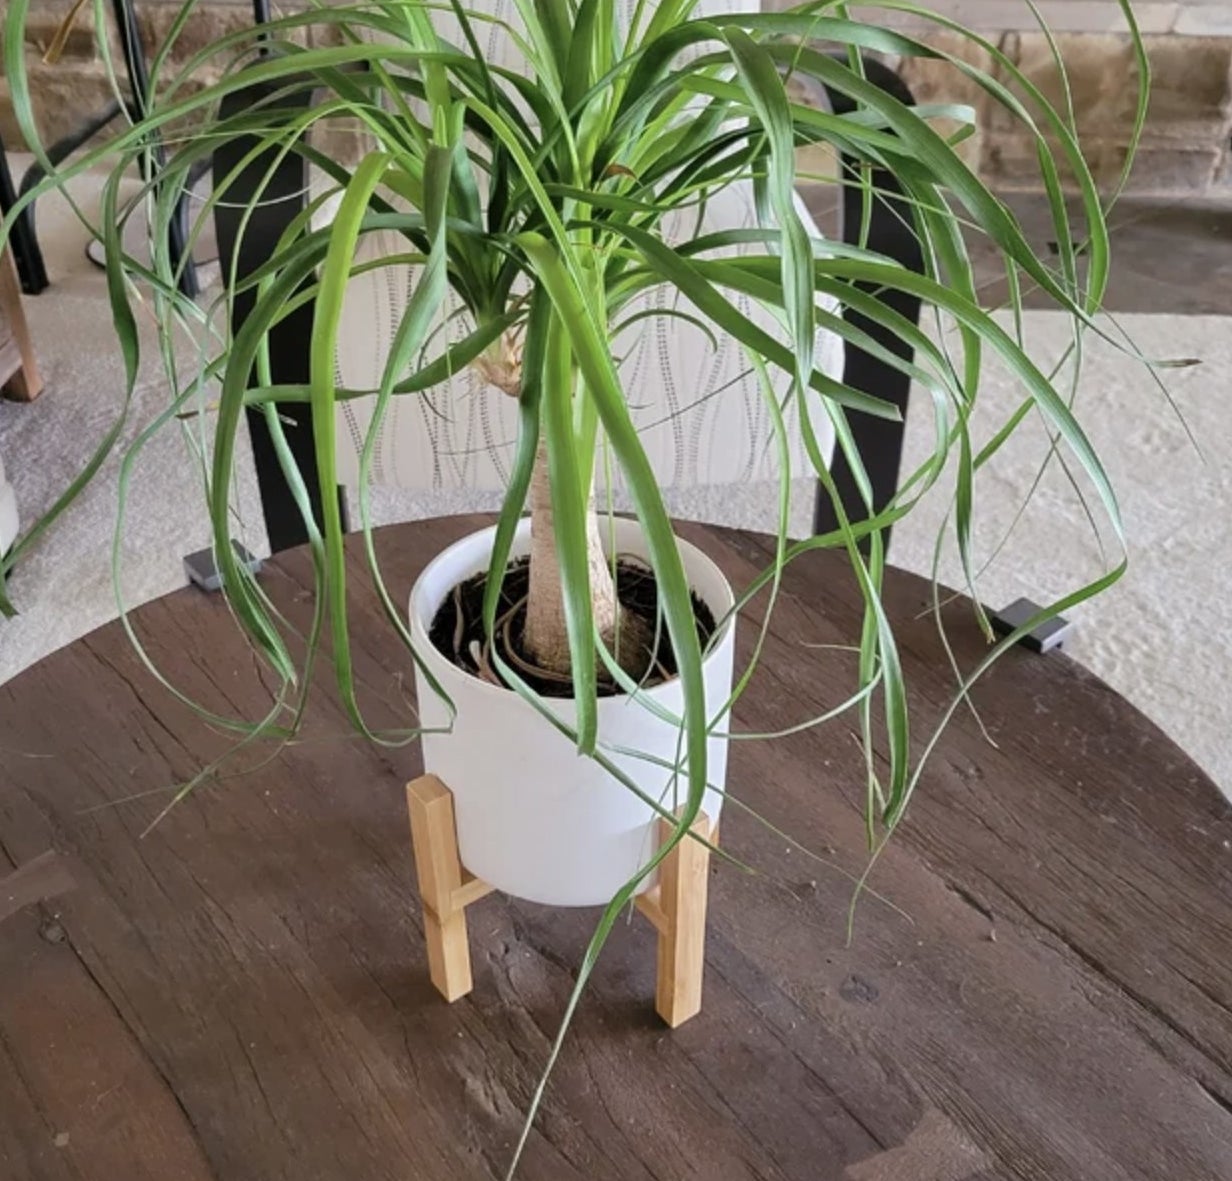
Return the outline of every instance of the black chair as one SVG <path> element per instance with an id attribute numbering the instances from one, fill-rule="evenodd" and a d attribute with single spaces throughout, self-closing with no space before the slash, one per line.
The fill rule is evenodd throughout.
<path id="1" fill-rule="evenodd" d="M 844 360 L 844 384 L 897 405 L 904 419 L 899 423 L 856 412 L 849 414 L 852 434 L 871 485 L 873 513 L 886 509 L 897 491 L 903 446 L 910 380 L 902 371 L 863 350 L 848 344 Z M 873 202 L 867 247 L 920 274 L 925 261 L 921 245 L 914 231 L 911 207 L 903 199 L 903 189 L 891 170 L 875 168 L 870 181 L 880 195 Z M 852 521 L 865 518 L 867 511 L 847 459 L 836 449 L 831 471 L 845 512 Z M 842 315 L 847 322 L 867 333 L 877 344 L 906 361 L 912 358 L 912 347 L 888 329 L 846 306 Z M 842 235 L 844 242 L 855 243 L 862 220 L 864 191 L 854 184 L 842 186 Z M 867 79 L 907 106 L 915 101 L 906 83 L 892 70 L 875 60 L 866 60 L 864 66 Z M 920 321 L 921 299 L 905 293 L 861 284 L 857 287 L 878 297 L 880 301 L 916 325 Z M 815 534 L 829 533 L 839 527 L 833 500 L 819 488 L 814 518 Z M 835 114 L 849 113 L 856 105 L 847 95 L 827 88 L 829 101 Z M 843 158 L 840 166 L 847 174 L 856 174 L 856 162 Z M 883 535 L 888 545 L 888 530 Z"/>
<path id="2" fill-rule="evenodd" d="M 150 85 L 148 67 L 140 39 L 133 0 L 112 0 L 112 8 L 122 52 L 129 92 L 124 102 L 112 101 L 99 110 L 85 114 L 70 132 L 46 148 L 46 155 L 54 166 L 60 164 L 126 111 L 133 120 L 139 119 L 147 101 Z M 19 217 L 12 235 L 12 246 L 23 291 L 27 295 L 37 295 L 48 286 L 48 279 L 37 237 L 34 204 L 30 203 Z M 15 188 L 3 146 L 0 141 L 0 210 L 7 213 L 19 196 L 29 192 L 45 177 L 44 169 L 37 162 L 24 173 L 19 186 Z M 188 214 L 186 200 L 182 196 L 169 228 L 171 260 L 176 267 L 183 261 L 188 237 Z M 197 295 L 199 288 L 192 258 L 187 258 L 181 272 L 180 288 L 187 296 Z M 156 139 L 150 145 L 150 163 L 155 175 L 166 159 L 162 142 Z M 269 20 L 269 0 L 253 0 L 254 18 L 259 25 Z"/>
<path id="3" fill-rule="evenodd" d="M 238 261 L 238 275 L 247 275 L 267 261 L 282 231 L 304 205 L 292 198 L 307 191 L 306 161 L 294 153 L 286 155 L 266 189 L 266 198 L 248 225 L 241 242 L 238 237 L 243 209 L 275 156 L 274 150 L 252 161 L 231 190 L 234 198 L 216 209 L 217 234 L 223 269 Z M 263 509 L 273 552 L 307 542 L 307 532 L 277 460 L 263 414 L 250 408 L 248 419 Z M 874 197 L 867 246 L 917 272 L 923 269 L 923 254 L 901 186 L 891 171 L 873 169 Z M 851 429 L 872 487 L 874 513 L 886 508 L 897 491 L 905 424 L 854 412 L 850 414 Z M 305 304 L 271 331 L 270 360 L 274 384 L 300 384 L 308 381 L 308 342 L 312 329 L 312 306 Z M 847 345 L 844 364 L 844 383 L 897 405 L 905 417 L 911 380 L 902 371 L 861 349 Z M 280 412 L 289 429 L 285 432 L 319 514 L 322 494 L 342 496 L 337 488 L 324 493 L 315 477 L 314 440 L 308 408 L 288 404 Z M 851 520 L 865 519 L 867 511 L 849 464 L 837 450 L 832 471 L 845 511 Z M 852 309 L 844 308 L 843 317 L 897 356 L 910 360 L 913 350 L 895 334 Z M 854 243 L 862 220 L 864 191 L 856 185 L 844 185 L 841 211 L 843 239 Z M 889 68 L 871 59 L 864 64 L 868 79 L 907 105 L 914 101 L 906 84 Z M 877 298 L 913 323 L 919 322 L 920 299 L 903 293 L 867 287 Z M 214 176 L 219 179 L 229 174 L 255 143 L 236 139 L 214 154 Z M 837 518 L 831 498 L 819 489 L 813 527 L 818 534 L 837 529 Z M 232 96 L 224 110 L 229 113 L 270 99 L 270 94 L 250 89 Z M 855 109 L 848 96 L 829 90 L 828 98 L 836 114 Z M 232 328 L 237 331 L 252 305 L 251 297 L 236 300 Z M 854 177 L 858 162 L 844 158 L 840 166 Z M 303 106 L 310 100 L 305 94 L 285 101 Z"/>
<path id="4" fill-rule="evenodd" d="M 32 295 L 44 290 L 48 284 L 46 272 L 34 227 L 33 211 L 27 208 L 19 216 L 10 235 L 10 243 L 23 292 Z M 0 140 L 0 212 L 7 213 L 16 203 L 17 198 L 4 144 Z"/>

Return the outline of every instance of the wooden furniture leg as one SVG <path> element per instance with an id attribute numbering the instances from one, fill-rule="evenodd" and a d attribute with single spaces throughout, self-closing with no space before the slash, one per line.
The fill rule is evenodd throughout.
<path id="1" fill-rule="evenodd" d="M 6 249 L 0 255 L 0 385 L 5 395 L 20 401 L 31 401 L 42 391 L 43 383 L 37 367 L 21 301 L 21 289 L 14 269 L 10 252 Z"/>
<path id="2" fill-rule="evenodd" d="M 435 775 L 425 775 L 406 785 L 431 981 L 450 1003 L 469 993 L 473 986 L 465 913 L 465 907 L 494 890 L 462 867 L 458 851 L 452 793 Z M 676 1028 L 701 1010 L 710 845 L 717 841 L 717 828 L 701 813 L 688 836 L 661 862 L 658 884 L 636 899 L 636 906 L 658 930 L 656 1011 L 669 1026 Z M 659 826 L 664 840 L 672 828 L 665 819 Z"/>

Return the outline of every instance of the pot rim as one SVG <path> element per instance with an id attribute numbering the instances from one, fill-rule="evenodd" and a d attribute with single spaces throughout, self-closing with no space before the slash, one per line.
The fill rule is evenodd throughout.
<path id="1" fill-rule="evenodd" d="M 701 659 L 704 667 L 716 658 L 734 629 L 735 596 L 730 581 L 713 559 L 698 547 L 672 532 L 681 550 L 690 584 L 690 592 L 706 603 L 720 621 Z M 522 697 L 517 691 L 503 685 L 495 685 L 459 667 L 432 643 L 426 624 L 417 607 L 425 580 L 457 550 L 474 543 L 477 538 L 494 539 L 497 526 L 491 525 L 465 535 L 441 550 L 423 569 L 413 583 L 409 598 L 409 613 L 412 638 L 423 647 L 420 658 L 445 669 L 465 681 L 469 691 Z M 697 591 L 692 573 L 698 566 L 709 571 L 723 587 L 725 602 L 718 608 Z M 639 696 L 652 696 L 679 683 L 679 674 L 640 691 Z M 527 514 L 520 519 L 515 534 L 515 544 L 529 534 L 531 519 Z M 599 698 L 600 702 L 632 703 L 638 698 L 625 692 Z M 641 528 L 635 516 L 612 515 L 617 523 Z M 576 696 L 541 698 L 545 703 L 576 704 Z M 441 607 L 439 601 L 431 610 L 432 618 Z"/>

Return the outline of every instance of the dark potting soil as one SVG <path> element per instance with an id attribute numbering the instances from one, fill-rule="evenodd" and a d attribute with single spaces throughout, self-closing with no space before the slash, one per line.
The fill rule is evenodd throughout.
<path id="1" fill-rule="evenodd" d="M 432 644 L 449 660 L 464 671 L 495 684 L 504 684 L 489 654 L 481 615 L 487 574 L 481 573 L 456 586 L 440 607 L 428 631 Z M 572 697 L 572 682 L 537 668 L 521 646 L 529 582 L 529 560 L 522 559 L 510 565 L 504 579 L 496 619 L 496 639 L 502 657 L 543 697 Z M 647 621 L 651 635 L 655 635 L 659 593 L 653 571 L 633 559 L 618 559 L 616 567 L 617 596 L 624 607 Z M 678 664 L 665 623 L 659 620 L 656 651 L 648 673 L 637 679 L 644 689 L 675 677 Z M 704 648 L 715 631 L 715 620 L 709 608 L 694 593 L 692 602 L 699 639 Z M 609 697 L 621 692 L 602 665 L 599 669 L 599 695 Z"/>

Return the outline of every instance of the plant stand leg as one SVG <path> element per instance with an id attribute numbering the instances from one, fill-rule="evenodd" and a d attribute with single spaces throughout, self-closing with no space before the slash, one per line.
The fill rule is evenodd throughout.
<path id="1" fill-rule="evenodd" d="M 412 837 L 421 897 L 431 981 L 446 1000 L 452 1002 L 472 991 L 472 978 L 465 913 L 465 906 L 491 891 L 491 887 L 464 872 L 459 860 L 452 793 L 435 776 L 425 775 L 408 784 L 407 791 Z"/>
<path id="2" fill-rule="evenodd" d="M 467 872 L 461 863 L 458 851 L 452 792 L 436 777 L 427 774 L 406 785 L 431 981 L 450 1003 L 468 994 L 473 987 L 465 908 L 494 889 Z M 658 884 L 636 898 L 636 906 L 659 931 L 655 1010 L 670 1027 L 677 1027 L 701 1011 L 710 846 L 717 838 L 717 829 L 703 812 L 695 821 L 690 832 L 660 864 Z M 673 828 L 666 820 L 660 822 L 661 839 L 667 840 Z"/>
<path id="3" fill-rule="evenodd" d="M 675 1029 L 701 1010 L 704 961 L 710 849 L 706 843 L 717 837 L 717 826 L 712 827 L 708 817 L 702 812 L 691 828 L 692 835 L 684 838 L 660 865 L 658 885 L 637 898 L 637 906 L 658 930 L 656 1010 L 666 1024 Z M 660 824 L 662 838 L 666 840 L 672 830 L 670 824 L 663 819 Z"/>

